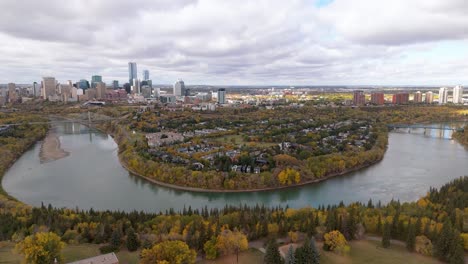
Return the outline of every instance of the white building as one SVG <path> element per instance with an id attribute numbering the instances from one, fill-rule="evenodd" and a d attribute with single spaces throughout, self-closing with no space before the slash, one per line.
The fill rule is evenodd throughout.
<path id="1" fill-rule="evenodd" d="M 462 104 L 463 102 L 463 87 L 460 85 L 458 85 L 454 87 L 453 92 L 453 103 L 456 104 Z"/>
<path id="2" fill-rule="evenodd" d="M 184 82 L 185 81 L 179 80 L 174 84 L 173 88 L 173 92 L 174 96 L 185 96 L 185 86 Z"/>
<path id="3" fill-rule="evenodd" d="M 446 104 L 448 100 L 448 88 L 446 87 L 441 87 L 439 90 L 439 105 L 444 104 Z"/>

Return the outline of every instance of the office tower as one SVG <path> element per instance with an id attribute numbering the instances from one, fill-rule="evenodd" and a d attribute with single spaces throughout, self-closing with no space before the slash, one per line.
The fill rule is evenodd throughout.
<path id="1" fill-rule="evenodd" d="M 140 94 L 141 92 L 140 87 L 140 83 L 138 79 L 134 79 L 133 78 L 132 83 L 131 89 L 132 93 L 136 94 Z"/>
<path id="2" fill-rule="evenodd" d="M 137 64 L 134 62 L 130 62 L 128 63 L 129 79 L 129 83 L 133 83 L 131 82 L 135 79 L 138 79 L 137 74 Z"/>
<path id="3" fill-rule="evenodd" d="M 453 88 L 453 103 L 456 104 L 462 104 L 463 102 L 463 87 L 460 85 L 458 85 Z"/>
<path id="4" fill-rule="evenodd" d="M 93 75 L 95 76 L 92 76 L 91 81 L 91 86 L 92 88 L 96 88 L 97 84 L 98 83 L 102 82 L 102 76 L 97 75 Z"/>
<path id="5" fill-rule="evenodd" d="M 395 104 L 407 104 L 409 101 L 409 93 L 396 93 L 398 94 L 394 94 L 392 98 L 392 103 Z"/>
<path id="6" fill-rule="evenodd" d="M 225 104 L 226 102 L 226 92 L 224 88 L 220 88 L 217 93 L 218 95 L 217 100 L 218 104 Z"/>
<path id="7" fill-rule="evenodd" d="M 149 70 L 144 70 L 143 73 L 143 80 L 145 81 L 149 80 Z"/>
<path id="8" fill-rule="evenodd" d="M 102 82 L 98 82 L 96 85 L 96 99 L 105 99 L 106 88 L 106 84 Z"/>
<path id="9" fill-rule="evenodd" d="M 448 88 L 444 87 L 441 87 L 439 90 L 439 101 L 438 101 L 440 105 L 442 104 L 446 104 L 448 100 Z"/>
<path id="10" fill-rule="evenodd" d="M 144 98 L 150 98 L 152 94 L 152 88 L 147 85 L 143 85 L 145 86 L 141 86 L 141 92 Z"/>
<path id="11" fill-rule="evenodd" d="M 416 103 L 421 103 L 422 101 L 422 93 L 419 91 L 417 91 L 414 95 L 414 97 L 413 102 Z"/>
<path id="12" fill-rule="evenodd" d="M 49 95 L 50 96 L 56 95 L 56 87 L 57 83 L 54 77 L 43 77 L 42 86 L 42 98 L 45 100 L 49 99 Z"/>
<path id="13" fill-rule="evenodd" d="M 89 82 L 87 80 L 83 79 L 81 79 L 78 84 L 78 87 L 76 87 L 83 90 L 83 91 L 90 88 Z"/>
<path id="14" fill-rule="evenodd" d="M 119 84 L 118 80 L 114 80 L 113 83 L 112 88 L 113 86 L 114 91 L 115 90 L 119 89 Z"/>
<path id="15" fill-rule="evenodd" d="M 178 80 L 174 85 L 173 88 L 173 92 L 174 96 L 181 96 L 185 95 L 185 85 L 183 81 L 182 80 Z"/>
<path id="16" fill-rule="evenodd" d="M 371 94 L 371 103 L 375 105 L 383 105 L 385 101 L 384 100 L 384 93 L 380 92 L 374 92 L 372 93 Z"/>
<path id="17" fill-rule="evenodd" d="M 16 87 L 15 83 L 8 83 L 7 87 L 8 91 L 8 94 L 9 102 L 16 102 L 17 100 Z"/>
<path id="18" fill-rule="evenodd" d="M 355 90 L 353 93 L 353 104 L 356 105 L 364 105 L 365 103 L 365 96 L 363 91 L 361 90 Z"/>
<path id="19" fill-rule="evenodd" d="M 428 104 L 432 104 L 433 102 L 433 92 L 431 91 L 427 92 L 426 93 L 425 102 Z"/>

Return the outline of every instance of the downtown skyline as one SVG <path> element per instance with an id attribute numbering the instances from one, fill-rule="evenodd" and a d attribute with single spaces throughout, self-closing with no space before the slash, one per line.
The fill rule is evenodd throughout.
<path id="1" fill-rule="evenodd" d="M 0 9 L 9 11 L 0 19 L 1 63 L 0 82 L 31 83 L 45 76 L 53 76 L 60 80 L 88 79 L 93 75 L 101 75 L 106 84 L 118 79 L 121 84 L 128 82 L 128 62 L 135 61 L 140 69 L 149 69 L 154 83 L 172 83 L 179 78 L 193 84 L 232 85 L 453 85 L 468 83 L 468 20 L 463 11 L 468 9 L 468 1 L 342 1 L 255 1 L 240 5 L 235 1 L 187 0 L 173 1 L 103 1 L 95 2 L 75 0 L 65 2 L 52 0 L 38 2 L 5 0 L 0 3 Z M 141 78 L 141 71 L 136 73 Z"/>

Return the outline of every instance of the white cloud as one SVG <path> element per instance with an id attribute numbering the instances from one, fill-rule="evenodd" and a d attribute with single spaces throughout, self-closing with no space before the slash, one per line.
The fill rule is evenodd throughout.
<path id="1" fill-rule="evenodd" d="M 4 15 L 0 16 L 0 55 L 2 59 L 0 75 L 0 83 L 14 81 L 19 83 L 36 81 L 46 75 L 54 75 L 60 80 L 89 78 L 94 74 L 102 74 L 106 82 L 116 79 L 124 82 L 127 78 L 127 61 L 136 61 L 140 72 L 145 68 L 149 68 L 156 83 L 171 83 L 178 78 L 184 78 L 188 84 L 336 84 L 402 83 L 418 84 L 427 72 L 426 83 L 468 81 L 461 70 L 466 68 L 466 58 L 446 58 L 436 49 L 443 40 L 455 40 L 455 46 L 463 50 L 468 31 L 463 9 L 468 11 L 468 3 L 464 1 L 403 1 L 339 0 L 317 9 L 311 1 L 301 0 L 286 1 L 276 0 L 236 1 L 198 0 L 102 0 L 98 1 L 90 0 L 1 0 L 0 7 Z M 435 53 L 430 60 L 422 60 L 414 54 L 422 50 Z"/>

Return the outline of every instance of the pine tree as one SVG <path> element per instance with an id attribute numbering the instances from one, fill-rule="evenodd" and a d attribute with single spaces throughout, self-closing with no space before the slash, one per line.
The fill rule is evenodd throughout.
<path id="1" fill-rule="evenodd" d="M 416 239 L 415 226 L 409 222 L 408 226 L 408 230 L 406 242 L 406 247 L 410 252 L 414 251 L 415 247 Z"/>
<path id="2" fill-rule="evenodd" d="M 391 227 L 387 222 L 384 225 L 383 229 L 382 240 L 382 247 L 384 248 L 388 248 L 390 245 L 391 229 L 390 231 Z"/>
<path id="3" fill-rule="evenodd" d="M 311 238 L 309 245 L 311 253 L 311 264 L 319 264 L 320 262 L 320 255 L 318 250 L 316 246 L 315 240 L 312 236 L 312 240 Z"/>
<path id="4" fill-rule="evenodd" d="M 127 235 L 126 244 L 128 250 L 131 251 L 135 251 L 137 250 L 139 246 L 139 242 L 136 234 L 133 228 L 129 228 L 127 231 Z"/>
<path id="5" fill-rule="evenodd" d="M 449 253 L 451 242 L 453 238 L 453 234 L 452 227 L 451 223 L 449 219 L 446 219 L 440 232 L 440 233 L 437 238 L 434 248 L 434 256 L 442 260 L 447 260 L 447 256 Z"/>
<path id="6" fill-rule="evenodd" d="M 422 224 L 421 219 L 419 216 L 415 224 L 415 235 L 418 236 L 422 234 Z"/>
<path id="7" fill-rule="evenodd" d="M 271 239 L 268 243 L 264 259 L 264 263 L 267 264 L 282 264 L 283 262 L 278 249 L 278 246 L 275 239 Z"/>
<path id="8" fill-rule="evenodd" d="M 119 229 L 118 228 L 113 230 L 111 237 L 111 242 L 110 240 L 112 246 L 119 248 L 121 244 L 121 234 Z"/>
<path id="9" fill-rule="evenodd" d="M 296 260 L 293 247 L 291 244 L 290 246 L 287 253 L 285 261 L 285 264 L 296 264 Z"/>
<path id="10" fill-rule="evenodd" d="M 382 222 L 380 214 L 378 217 L 377 228 L 376 227 L 377 234 L 381 235 L 382 233 Z"/>

